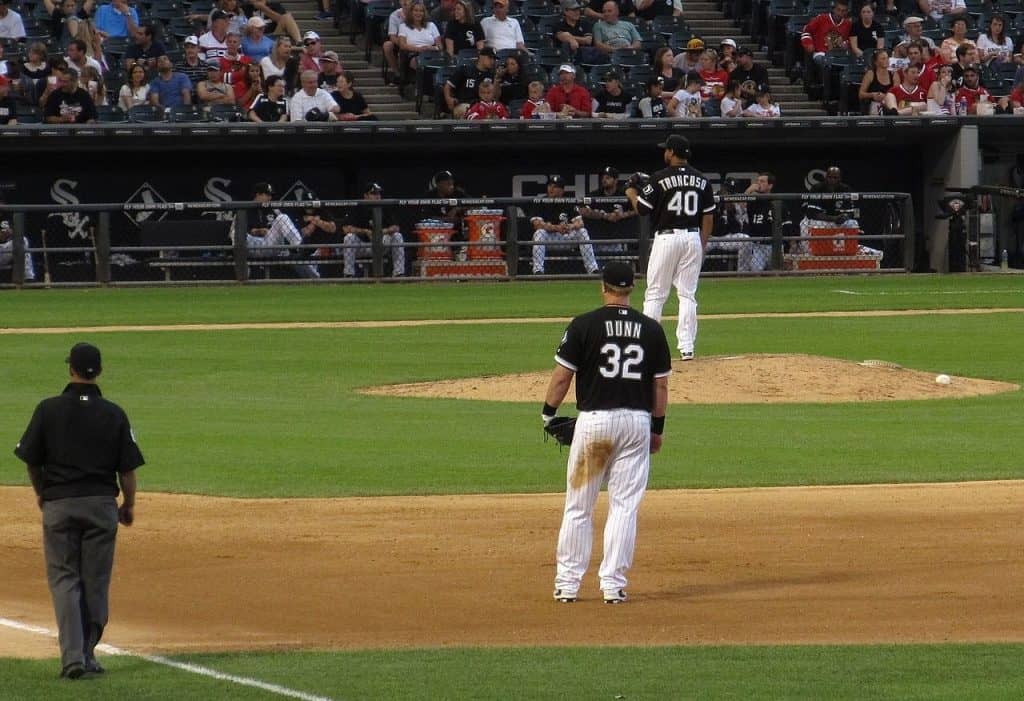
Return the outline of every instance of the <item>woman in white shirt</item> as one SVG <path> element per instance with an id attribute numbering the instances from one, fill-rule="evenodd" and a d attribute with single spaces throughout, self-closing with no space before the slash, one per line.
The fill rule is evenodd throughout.
<path id="1" fill-rule="evenodd" d="M 986 63 L 1006 61 L 1011 60 L 1014 52 L 1014 45 L 1012 40 L 1007 36 L 1005 31 L 1006 23 L 1005 18 L 998 14 L 993 14 L 989 19 L 989 24 L 987 32 L 980 34 L 976 44 L 981 56 L 981 60 Z"/>
<path id="2" fill-rule="evenodd" d="M 743 116 L 755 118 L 777 118 L 781 116 L 781 111 L 778 105 L 772 102 L 771 94 L 767 90 L 758 92 L 756 102 L 752 104 L 743 112 Z"/>
<path id="3" fill-rule="evenodd" d="M 149 85 L 145 68 L 139 63 L 135 63 L 130 68 L 126 82 L 119 91 L 118 106 L 126 112 L 135 106 L 148 103 Z"/>
<path id="4" fill-rule="evenodd" d="M 425 7 L 421 2 L 417 2 L 410 8 L 404 23 L 400 26 L 398 35 L 400 51 L 410 56 L 409 63 L 410 68 L 415 69 L 417 64 L 416 55 L 424 51 L 441 48 L 441 36 L 435 24 L 427 20 L 427 15 Z"/>

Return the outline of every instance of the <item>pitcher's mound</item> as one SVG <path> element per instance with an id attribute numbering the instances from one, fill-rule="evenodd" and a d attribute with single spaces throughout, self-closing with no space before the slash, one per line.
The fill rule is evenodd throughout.
<path id="1" fill-rule="evenodd" d="M 862 363 L 826 357 L 796 354 L 749 354 L 734 356 L 699 357 L 689 362 L 674 361 L 669 394 L 671 403 L 779 403 L 913 400 L 969 397 L 1019 390 L 1019 385 L 1004 382 L 953 376 L 949 385 L 935 383 L 936 373 L 903 368 L 891 362 L 867 360 Z M 367 388 L 363 392 L 375 395 L 508 401 L 539 402 L 543 398 L 551 371 L 434 381 Z"/>

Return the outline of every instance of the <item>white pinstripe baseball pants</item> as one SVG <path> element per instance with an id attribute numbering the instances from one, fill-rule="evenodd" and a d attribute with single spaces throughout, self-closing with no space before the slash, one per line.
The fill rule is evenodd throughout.
<path id="1" fill-rule="evenodd" d="M 602 591 L 608 592 L 626 588 L 626 574 L 632 563 L 635 546 L 638 510 L 646 489 L 650 462 L 650 413 L 643 411 L 623 410 L 580 412 L 568 461 L 565 509 L 558 540 L 555 586 L 566 594 L 576 594 L 590 561 L 593 539 L 593 510 L 603 482 L 607 479 L 609 510 L 604 532 L 603 557 L 598 574 Z"/>
<path id="2" fill-rule="evenodd" d="M 278 214 L 271 224 L 265 236 L 254 236 L 247 233 L 247 245 L 253 258 L 288 257 L 289 251 L 285 248 L 274 248 L 289 245 L 301 245 L 303 241 L 302 235 L 289 217 L 283 214 Z M 297 263 L 292 267 L 303 278 L 320 278 L 317 266 L 307 263 Z"/>
<path id="3" fill-rule="evenodd" d="M 677 348 L 682 353 L 693 352 L 697 333 L 697 311 L 696 292 L 703 259 L 703 252 L 699 233 L 695 230 L 691 231 L 675 230 L 675 233 L 659 234 L 653 240 L 646 277 L 647 286 L 644 299 L 643 314 L 657 321 L 661 321 L 662 311 L 672 286 L 676 287 L 679 299 L 679 319 L 677 329 Z"/>

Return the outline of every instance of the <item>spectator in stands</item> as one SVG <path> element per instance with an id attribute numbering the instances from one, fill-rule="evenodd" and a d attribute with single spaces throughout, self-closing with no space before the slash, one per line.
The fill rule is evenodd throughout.
<path id="1" fill-rule="evenodd" d="M 82 38 L 93 51 L 93 38 L 98 39 L 91 16 L 95 10 L 95 0 L 85 0 L 80 9 L 76 0 L 44 0 L 44 5 L 51 22 L 53 37 L 62 45 L 66 46 L 69 41 L 76 38 Z"/>
<path id="2" fill-rule="evenodd" d="M 484 33 L 486 46 L 498 51 L 509 49 L 518 49 L 522 51 L 526 50 L 524 38 L 519 22 L 508 17 L 508 0 L 493 0 L 493 15 L 482 20 L 481 25 Z"/>
<path id="3" fill-rule="evenodd" d="M 9 39 L 24 39 L 26 36 L 26 32 L 22 18 L 20 14 L 10 8 L 10 0 L 0 0 L 0 38 Z"/>
<path id="4" fill-rule="evenodd" d="M 12 77 L 12 92 L 31 104 L 37 104 L 40 95 L 45 88 L 46 81 L 50 74 L 46 45 L 41 42 L 34 42 L 28 46 L 26 58 L 20 67 L 20 74 L 16 79 Z M 0 59 L 3 55 L 3 48 L 0 44 Z M 0 69 L 0 76 L 8 71 Z M 5 62 L 0 61 L 0 67 Z"/>
<path id="5" fill-rule="evenodd" d="M 204 62 L 217 65 L 219 58 L 227 54 L 227 46 L 226 42 L 230 16 L 222 10 L 216 9 L 210 15 L 210 29 L 199 37 L 200 54 Z"/>
<path id="6" fill-rule="evenodd" d="M 300 59 L 299 67 L 301 72 L 311 70 L 320 73 L 320 62 L 323 54 L 322 41 L 320 36 L 317 32 L 311 31 L 307 31 L 303 36 L 303 50 Z"/>
<path id="7" fill-rule="evenodd" d="M 227 23 L 226 32 L 234 31 L 241 35 L 247 23 L 247 17 L 239 5 L 238 0 L 217 0 L 213 8 L 205 15 L 192 15 L 195 19 L 204 21 L 208 30 L 212 27 L 213 17 L 213 13 L 218 12 L 222 12 L 227 18 Z"/>
<path id="8" fill-rule="evenodd" d="M 505 105 L 495 98 L 496 89 L 494 81 L 490 79 L 485 79 L 479 82 L 478 91 L 478 100 L 466 111 L 465 120 L 482 120 L 509 119 L 509 112 Z"/>
<path id="9" fill-rule="evenodd" d="M 875 20 L 875 13 L 871 4 L 866 4 L 860 9 L 858 21 L 854 22 L 849 39 L 850 51 L 859 58 L 863 56 L 866 50 L 881 49 L 885 48 L 885 31 L 881 24 Z"/>
<path id="10" fill-rule="evenodd" d="M 956 103 L 965 104 L 969 115 L 978 115 L 978 102 L 991 102 L 991 95 L 985 87 L 980 84 L 979 70 L 975 66 L 969 65 L 963 68 L 963 83 L 956 93 Z"/>
<path id="11" fill-rule="evenodd" d="M 682 16 L 682 5 L 681 0 L 636 0 L 635 7 L 637 20 L 648 22 L 652 21 L 656 16 Z"/>
<path id="12" fill-rule="evenodd" d="M 441 49 L 441 35 L 436 25 L 428 20 L 425 5 L 421 2 L 416 2 L 411 6 L 406 20 L 399 30 L 399 46 L 401 50 L 408 58 L 410 70 L 415 70 L 418 63 L 418 54 L 427 51 Z"/>
<path id="13" fill-rule="evenodd" d="M 219 66 L 214 64 L 208 64 L 208 70 L 207 79 L 199 83 L 196 88 L 198 102 L 201 106 L 220 105 L 236 105 L 235 93 L 231 86 L 224 81 L 224 75 Z"/>
<path id="14" fill-rule="evenodd" d="M 889 69 L 889 55 L 884 49 L 873 53 L 872 66 L 866 70 L 861 82 L 858 92 L 862 113 L 866 115 L 881 115 L 884 104 L 885 96 L 893 86 L 894 82 L 892 73 Z"/>
<path id="15" fill-rule="evenodd" d="M 57 88 L 48 96 L 43 113 L 44 121 L 49 124 L 77 124 L 92 123 L 96 121 L 97 115 L 95 104 L 86 90 L 79 86 L 77 73 L 69 69 L 55 69 L 53 73 L 56 78 Z"/>
<path id="16" fill-rule="evenodd" d="M 968 24 L 966 16 L 964 17 L 958 17 L 951 22 L 951 36 L 944 39 L 941 45 L 943 47 L 949 46 L 954 51 L 964 44 L 974 44 L 967 38 Z"/>
<path id="17" fill-rule="evenodd" d="M 101 64 L 95 59 L 87 55 L 87 47 L 84 41 L 75 38 L 68 45 L 65 60 L 69 69 L 78 74 L 87 66 L 92 67 L 102 74 L 103 69 Z"/>
<path id="18" fill-rule="evenodd" d="M 604 87 L 598 91 L 594 98 L 595 105 L 593 114 L 594 118 L 622 120 L 633 116 L 634 101 L 632 96 L 624 91 L 622 85 L 623 75 L 614 68 L 606 73 L 604 79 Z"/>
<path id="19" fill-rule="evenodd" d="M 435 24 L 443 35 L 447 25 L 451 21 L 453 17 L 456 0 L 440 0 L 429 14 L 429 20 Z"/>
<path id="20" fill-rule="evenodd" d="M 956 110 L 955 103 L 955 95 L 956 89 L 953 83 L 953 67 L 949 64 L 937 67 L 937 77 L 932 83 L 927 95 L 927 111 L 933 114 L 954 115 Z"/>
<path id="21" fill-rule="evenodd" d="M 544 274 L 545 268 L 547 245 L 567 244 L 571 242 L 578 242 L 581 256 L 587 273 L 592 274 L 598 271 L 598 266 L 588 232 L 584 225 L 583 219 L 577 207 L 571 204 L 538 204 L 536 212 L 530 220 L 534 229 L 532 261 L 532 273 Z M 565 186 L 563 178 L 559 175 L 549 175 L 546 185 L 546 198 L 565 198 Z"/>
<path id="22" fill-rule="evenodd" d="M 900 41 L 894 48 L 894 54 L 898 48 L 904 54 L 909 45 L 916 42 L 923 42 L 928 45 L 930 50 L 934 50 L 936 46 L 933 40 L 929 37 L 924 36 L 923 31 L 923 24 L 924 20 L 920 17 L 914 16 L 908 16 L 902 22 L 905 33 L 900 39 Z"/>
<path id="23" fill-rule="evenodd" d="M 127 0 L 112 0 L 107 4 L 99 5 L 96 10 L 94 20 L 96 30 L 103 39 L 120 37 L 131 38 L 136 37 L 141 31 L 139 24 L 139 17 L 135 8 L 130 6 Z M 8 0 L 0 0 L 1 3 Z"/>
<path id="24" fill-rule="evenodd" d="M 663 118 L 668 116 L 666 103 L 663 97 L 662 81 L 659 77 L 653 76 L 647 80 L 645 87 L 645 96 L 641 98 L 638 104 L 638 110 L 641 117 L 646 119 L 659 118 Z"/>
<path id="25" fill-rule="evenodd" d="M 604 54 L 609 54 L 618 49 L 640 49 L 642 45 L 642 39 L 636 27 L 632 23 L 619 19 L 619 7 L 615 0 L 609 0 L 603 4 L 602 19 L 595 24 L 593 29 L 594 47 Z"/>
<path id="26" fill-rule="evenodd" d="M 9 220 L 3 218 L 0 222 L 0 267 L 11 266 L 13 257 L 14 231 Z M 31 245 L 28 237 L 23 237 L 23 245 L 25 249 L 23 266 L 23 277 L 26 282 L 35 280 L 35 271 L 31 253 L 27 250 Z M 6 78 L 0 76 L 0 94 L 2 94 Z M 16 124 L 16 120 L 11 120 L 8 124 Z M 0 217 L 6 216 L 6 213 L 0 213 Z M 0 102 L 0 109 L 2 109 L 2 102 Z M 0 117 L 1 124 L 4 118 Z"/>
<path id="27" fill-rule="evenodd" d="M 49 74 L 43 85 L 43 89 L 36 104 L 42 109 L 44 109 L 51 94 L 59 89 L 59 75 L 70 70 L 64 58 L 58 56 L 47 59 Z"/>
<path id="28" fill-rule="evenodd" d="M 262 88 L 263 78 L 261 70 L 258 64 L 252 63 L 245 64 L 246 74 L 244 85 L 245 87 L 244 91 L 239 89 L 239 83 L 233 83 L 232 86 L 235 90 L 236 100 L 236 105 L 243 109 L 254 102 L 257 97 L 261 94 Z"/>
<path id="29" fill-rule="evenodd" d="M 126 69 L 134 63 L 143 63 L 148 71 L 154 71 L 156 67 L 156 58 L 167 53 L 166 49 L 163 44 L 155 39 L 154 28 L 151 24 L 143 25 L 134 39 L 132 45 L 127 48 L 123 58 Z"/>
<path id="30" fill-rule="evenodd" d="M 545 87 L 544 83 L 538 80 L 534 80 L 528 84 L 528 96 L 520 111 L 520 119 L 542 119 L 553 118 L 556 116 L 544 98 L 544 93 Z"/>
<path id="31" fill-rule="evenodd" d="M 86 90 L 96 106 L 106 106 L 108 102 L 107 98 L 106 87 L 102 77 L 97 69 L 91 66 L 85 66 L 81 71 L 79 75 L 79 83 L 82 88 Z"/>
<path id="32" fill-rule="evenodd" d="M 274 46 L 274 41 L 265 34 L 266 21 L 257 16 L 248 20 L 245 26 L 245 33 L 242 39 L 242 52 L 251 58 L 253 62 L 260 63 L 265 57 L 269 56 Z"/>
<path id="33" fill-rule="evenodd" d="M 558 76 L 558 82 L 550 88 L 545 98 L 552 111 L 563 118 L 587 118 L 591 116 L 592 100 L 589 90 L 575 82 L 576 70 L 572 64 L 562 64 L 559 69 Z"/>
<path id="34" fill-rule="evenodd" d="M 338 103 L 334 100 L 328 92 L 318 87 L 317 79 L 319 75 L 313 71 L 303 71 L 300 76 L 301 89 L 295 92 L 290 101 L 289 108 L 290 121 L 294 122 L 309 121 L 335 121 L 340 110 Z"/>
<path id="35" fill-rule="evenodd" d="M 387 64 L 387 69 L 385 73 L 386 81 L 390 84 L 398 84 L 398 76 L 399 41 L 398 34 L 400 29 L 404 24 L 407 14 L 413 0 L 400 0 L 400 6 L 390 14 L 388 21 L 388 38 L 382 46 L 383 57 Z"/>
<path id="36" fill-rule="evenodd" d="M 743 115 L 744 109 L 744 102 L 742 98 L 741 84 L 735 80 L 731 80 L 728 85 L 720 103 L 720 117 L 727 119 L 737 118 Z"/>
<path id="37" fill-rule="evenodd" d="M 921 67 L 917 65 L 912 65 L 903 70 L 901 79 L 887 92 L 883 105 L 883 115 L 899 115 L 903 116 L 919 114 L 927 109 L 927 93 L 920 84 L 920 77 Z"/>
<path id="38" fill-rule="evenodd" d="M 831 11 L 816 16 L 806 24 L 801 37 L 801 42 L 806 58 L 804 70 L 808 72 L 809 82 L 813 84 L 821 84 L 822 80 L 821 69 L 828 51 L 847 47 L 852 24 L 849 18 L 849 0 L 833 0 Z"/>
<path id="39" fill-rule="evenodd" d="M 10 94 L 10 80 L 5 76 L 0 75 L 0 125 L 4 126 L 17 124 L 17 103 Z"/>
<path id="40" fill-rule="evenodd" d="M 369 207 L 352 208 L 342 230 L 344 234 L 343 244 L 353 247 L 343 249 L 343 269 L 345 277 L 354 277 L 356 273 L 356 257 L 370 255 L 372 251 L 371 242 L 373 234 L 373 210 Z M 390 251 L 392 259 L 392 277 L 402 277 L 405 273 L 405 257 L 404 238 L 398 225 L 389 219 L 386 207 L 383 212 L 382 231 L 383 245 Z M 378 201 L 382 196 L 382 188 L 377 182 L 371 182 L 366 185 L 363 200 Z"/>
<path id="41" fill-rule="evenodd" d="M 1005 32 L 1006 20 L 1002 15 L 992 14 L 989 18 L 989 24 L 986 32 L 979 35 L 977 45 L 982 63 L 995 63 L 1013 60 L 1014 44 L 1012 39 Z"/>
<path id="42" fill-rule="evenodd" d="M 247 118 L 253 122 L 286 122 L 288 118 L 288 107 L 285 98 L 284 82 L 281 76 L 271 76 L 265 80 L 266 87 L 265 92 L 258 95 L 248 107 Z"/>
<path id="43" fill-rule="evenodd" d="M 701 89 L 702 99 L 706 102 L 710 100 L 720 100 L 729 81 L 729 74 L 718 67 L 717 56 L 714 51 L 708 50 L 702 54 L 699 74 L 703 82 Z"/>
<path id="44" fill-rule="evenodd" d="M 628 204 L 616 203 L 600 203 L 594 202 L 592 206 L 584 205 L 578 209 L 587 224 L 588 232 L 593 240 L 632 238 L 635 234 L 635 222 L 629 221 L 638 215 Z M 619 172 L 614 166 L 607 166 L 600 171 L 599 186 L 587 195 L 592 198 L 624 197 L 624 190 L 619 181 Z M 596 254 L 604 255 L 626 252 L 627 243 L 595 243 Z"/>
<path id="45" fill-rule="evenodd" d="M 730 72 L 735 67 L 737 59 L 738 46 L 735 40 L 731 38 L 725 38 L 720 43 L 718 55 L 719 66 L 723 68 L 726 72 Z M 725 68 L 725 63 L 731 64 L 729 68 Z"/>
<path id="46" fill-rule="evenodd" d="M 654 76 L 658 79 L 663 91 L 668 95 L 673 94 L 679 87 L 686 74 L 673 64 L 675 57 L 670 47 L 662 46 L 655 51 L 652 63 L 652 69 Z"/>
<path id="47" fill-rule="evenodd" d="M 483 79 L 495 79 L 495 51 L 489 47 L 485 47 L 479 51 L 476 61 L 471 64 L 461 63 L 446 81 L 443 87 L 443 93 L 447 109 L 455 119 L 462 119 L 472 103 L 476 100 L 478 85 Z"/>
<path id="48" fill-rule="evenodd" d="M 701 90 L 702 80 L 698 73 L 690 72 L 686 78 L 685 87 L 674 94 L 667 105 L 667 116 L 677 118 L 699 118 L 703 116 Z"/>
<path id="49" fill-rule="evenodd" d="M 744 117 L 767 119 L 777 118 L 781 116 L 781 111 L 779 105 L 773 101 L 770 91 L 765 90 L 758 93 L 755 103 L 746 108 L 743 113 Z"/>
<path id="50" fill-rule="evenodd" d="M 527 92 L 527 86 L 524 80 L 524 72 L 521 67 L 527 61 L 529 56 L 515 52 L 507 56 L 503 65 L 497 66 L 495 78 L 498 98 L 507 106 L 511 101 L 525 99 Z"/>
<path id="51" fill-rule="evenodd" d="M 342 67 L 337 53 L 333 51 L 326 51 L 320 59 L 320 70 L 318 78 L 319 85 L 326 90 L 331 91 L 335 89 L 338 77 L 342 71 Z"/>
<path id="52" fill-rule="evenodd" d="M 376 117 L 371 112 L 366 101 L 360 93 L 354 89 L 355 78 L 351 71 L 344 71 L 336 78 L 336 90 L 331 93 L 332 98 L 336 101 L 339 107 L 338 119 L 344 121 L 376 121 Z"/>
<path id="53" fill-rule="evenodd" d="M 444 44 L 446 52 L 450 57 L 455 58 L 462 49 L 474 49 L 481 50 L 484 46 L 484 34 L 481 24 L 475 17 L 472 2 L 468 0 L 458 0 L 455 4 L 452 15 L 452 20 L 446 24 L 444 36 Z"/>
<path id="54" fill-rule="evenodd" d="M 977 47 L 972 44 L 965 44 L 956 49 L 956 60 L 953 65 L 953 77 L 955 85 L 960 86 L 963 82 L 964 71 L 966 67 L 971 66 L 978 68 L 980 65 L 980 56 Z"/>
<path id="55" fill-rule="evenodd" d="M 333 0 L 320 0 L 320 9 L 315 18 L 320 21 L 328 21 L 334 19 L 335 13 L 333 10 Z"/>
<path id="56" fill-rule="evenodd" d="M 127 79 L 120 89 L 118 97 L 118 106 L 126 112 L 135 106 L 149 103 L 148 97 L 150 89 L 147 71 L 142 64 L 134 64 L 128 68 Z"/>
<path id="57" fill-rule="evenodd" d="M 280 2 L 263 0 L 244 0 L 241 7 L 243 12 L 250 20 L 255 17 L 259 17 L 265 21 L 267 34 L 274 35 L 286 35 L 292 39 L 293 44 L 299 44 L 302 34 L 293 16 Z"/>
<path id="58" fill-rule="evenodd" d="M 190 35 L 183 40 L 183 56 L 181 62 L 175 65 L 173 70 L 186 75 L 192 85 L 193 91 L 198 83 L 206 79 L 207 73 L 207 64 L 200 59 L 198 39 L 195 35 Z"/>
<path id="59" fill-rule="evenodd" d="M 298 58 L 292 56 L 292 40 L 286 36 L 278 36 L 271 54 L 263 59 L 260 64 L 264 79 L 277 75 L 283 78 L 286 92 L 291 92 L 295 85 L 299 71 L 298 67 L 299 63 Z"/>
<path id="60" fill-rule="evenodd" d="M 966 14 L 967 10 L 964 0 L 917 0 L 919 8 L 937 22 L 940 22 L 946 15 L 961 15 Z"/>
<path id="61" fill-rule="evenodd" d="M 303 236 L 289 217 L 278 209 L 258 209 L 250 219 L 257 225 L 250 229 L 246 236 L 247 247 L 253 258 L 289 257 L 289 246 L 300 246 L 303 242 Z M 262 182 L 255 185 L 253 199 L 257 202 L 264 203 L 274 201 L 274 190 L 269 183 Z M 296 273 L 302 278 L 320 278 L 317 266 L 307 263 L 298 263 L 293 266 Z M 236 234 L 232 224 L 231 233 L 232 241 Z"/>
<path id="62" fill-rule="evenodd" d="M 605 0 L 590 0 L 589 5 L 585 6 L 583 14 L 584 19 L 594 22 L 601 20 L 603 16 L 603 7 Z M 636 16 L 636 9 L 633 0 L 616 0 L 619 10 L 619 16 L 632 18 Z"/>
<path id="63" fill-rule="evenodd" d="M 758 92 L 770 89 L 767 69 L 763 65 L 754 63 L 752 51 L 748 48 L 743 47 L 737 50 L 737 64 L 730 74 L 730 80 L 740 83 L 740 93 L 745 107 L 755 103 Z"/>
<path id="64" fill-rule="evenodd" d="M 157 58 L 157 76 L 153 78 L 150 84 L 149 99 L 151 104 L 168 109 L 183 104 L 192 104 L 192 83 L 184 73 L 174 71 L 170 58 L 166 55 Z"/>
<path id="65" fill-rule="evenodd" d="M 1009 114 L 1021 114 L 1024 109 L 1024 84 L 1020 83 L 1016 83 L 1008 97 L 1001 98 L 999 102 L 1000 113 Z"/>
<path id="66" fill-rule="evenodd" d="M 251 85 L 249 67 L 252 63 L 252 59 L 241 52 L 241 36 L 230 29 L 226 38 L 227 49 L 225 54 L 218 59 L 217 65 L 223 76 L 224 80 L 234 91 L 236 104 L 246 105 L 254 97 L 254 93 L 250 98 L 247 94 Z"/>
<path id="67" fill-rule="evenodd" d="M 685 51 L 674 57 L 673 65 L 685 75 L 700 70 L 700 59 L 706 48 L 705 43 L 700 39 L 695 37 L 690 39 L 687 43 Z"/>
<path id="68" fill-rule="evenodd" d="M 576 0 L 562 0 L 561 4 L 562 14 L 562 19 L 554 32 L 554 38 L 575 62 L 593 62 L 600 53 L 593 47 L 593 35 L 590 27 L 582 21 L 582 5 Z"/>

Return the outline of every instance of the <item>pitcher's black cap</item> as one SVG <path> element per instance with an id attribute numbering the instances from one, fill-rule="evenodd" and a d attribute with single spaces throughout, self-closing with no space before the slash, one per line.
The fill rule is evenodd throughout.
<path id="1" fill-rule="evenodd" d="M 619 261 L 613 261 L 606 264 L 603 270 L 602 277 L 603 282 L 608 285 L 621 288 L 626 288 L 634 286 L 634 272 L 632 268 L 629 264 Z"/>

